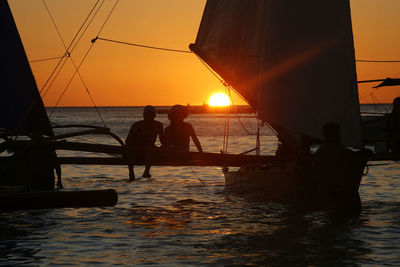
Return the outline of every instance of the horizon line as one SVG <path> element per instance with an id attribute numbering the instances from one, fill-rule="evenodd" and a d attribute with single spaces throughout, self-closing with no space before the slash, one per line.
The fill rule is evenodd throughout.
<path id="1" fill-rule="evenodd" d="M 112 106 L 95 106 L 98 108 L 123 108 L 140 107 L 144 107 L 148 105 L 137 105 L 127 106 L 121 105 L 123 106 L 114 105 Z M 90 105 L 86 106 L 56 106 L 58 107 L 52 106 L 45 106 L 45 108 L 96 108 L 93 106 L 88 106 Z M 391 103 L 360 103 L 360 105 L 376 105 L 383 104 L 387 105 L 388 104 L 393 104 Z M 171 107 L 174 105 L 153 105 L 151 106 L 158 107 Z M 202 105 L 190 105 L 188 106 L 195 107 L 204 106 Z M 251 106 L 249 105 L 230 105 L 233 106 Z M 209 106 L 212 107 L 225 107 L 223 106 Z"/>
<path id="2" fill-rule="evenodd" d="M 66 108 L 64 107 L 71 108 L 89 107 L 95 108 L 93 107 L 95 106 L 56 106 L 58 107 L 50 106 L 45 106 L 45 108 Z M 114 105 L 116 106 L 96 106 L 97 108 L 101 108 L 118 107 L 118 108 L 125 107 L 144 107 L 148 105 L 143 105 L 133 106 L 135 105 L 129 106 L 120 106 Z M 151 106 L 158 107 L 171 107 L 176 104 L 172 104 L 174 105 L 153 105 Z M 205 105 L 200 104 L 202 105 L 189 105 L 189 107 L 198 107 L 203 106 Z M 251 106 L 249 105 L 229 105 L 232 106 Z M 207 105 L 205 106 L 213 107 L 226 107 L 224 106 L 211 106 Z M 186 106 L 188 105 L 184 105 L 182 106 Z"/>

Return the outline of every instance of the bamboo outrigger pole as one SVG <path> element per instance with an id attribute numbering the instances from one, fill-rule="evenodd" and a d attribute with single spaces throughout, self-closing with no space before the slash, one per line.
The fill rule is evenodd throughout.
<path id="1" fill-rule="evenodd" d="M 149 164 L 155 166 L 242 166 L 246 164 L 261 164 L 276 161 L 274 156 L 262 156 L 235 154 L 231 154 L 196 152 L 174 151 L 159 149 L 136 149 L 133 155 L 129 159 L 135 165 L 144 165 Z M 103 153 L 118 155 L 118 157 L 59 157 L 60 164 L 86 164 L 93 165 L 97 164 L 102 165 L 128 165 L 128 154 L 127 147 L 123 146 L 90 144 L 86 143 L 77 143 L 62 141 L 54 142 L 54 148 L 61 150 L 68 150 Z"/>
<path id="2" fill-rule="evenodd" d="M 173 151 L 161 149 L 136 149 L 134 153 L 128 157 L 128 149 L 126 146 L 70 142 L 62 140 L 49 142 L 48 144 L 52 149 L 59 150 L 80 151 L 84 152 L 101 153 L 114 155 L 114 157 L 101 157 L 97 156 L 75 157 L 58 157 L 60 164 L 97 165 L 128 165 L 128 159 L 132 164 L 137 165 L 170 166 L 211 166 L 234 167 L 239 167 L 245 165 L 263 165 L 261 164 L 276 166 L 284 165 L 284 161 L 274 156 L 260 156 L 254 155 L 232 154 L 197 152 Z M 384 153 L 386 154 L 374 154 L 369 161 L 393 161 L 400 160 L 400 154 Z M 28 141 L 14 141 L 13 146 L 25 147 Z"/>
<path id="3" fill-rule="evenodd" d="M 259 156 L 251 155 L 229 154 L 208 153 L 192 152 L 153 152 L 155 153 L 150 153 L 142 157 L 136 157 L 131 160 L 134 165 L 146 165 L 148 164 L 154 166 L 224 166 L 239 167 L 248 164 L 265 164 L 274 161 L 274 156 Z M 100 165 L 128 165 L 128 159 L 124 157 L 59 157 L 59 163 L 64 164 Z"/>

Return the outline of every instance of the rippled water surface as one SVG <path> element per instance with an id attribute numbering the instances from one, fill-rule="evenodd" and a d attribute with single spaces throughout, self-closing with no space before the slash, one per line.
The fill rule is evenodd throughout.
<path id="1" fill-rule="evenodd" d="M 257 203 L 231 194 L 225 190 L 223 175 L 219 167 L 152 167 L 152 178 L 128 183 L 127 167 L 121 166 L 63 166 L 63 183 L 67 190 L 113 188 L 118 192 L 119 202 L 115 207 L 24 211 L 0 213 L 0 265 L 24 265 L 28 266 L 47 265 L 145 265 L 174 266 L 207 265 L 224 266 L 228 265 L 317 266 L 400 266 L 400 174 L 398 164 L 385 161 L 388 165 L 371 166 L 360 187 L 360 192 L 364 209 L 359 216 L 344 218 L 333 217 L 323 212 L 302 213 L 291 207 L 273 203 Z M 218 153 L 222 146 L 222 137 L 224 129 L 224 119 L 217 115 L 192 115 L 187 120 L 193 124 L 205 151 Z M 102 108 L 101 112 L 108 126 L 121 137 L 125 137 L 132 121 L 138 120 L 141 115 L 141 108 Z M 240 120 L 231 118 L 230 152 L 242 152 L 255 147 L 255 137 L 249 135 L 241 128 L 242 123 L 249 132 L 255 132 L 256 119 L 247 117 Z M 59 123 L 88 124 L 98 123 L 93 109 L 65 108 L 56 111 L 52 120 Z M 264 154 L 272 154 L 276 148 L 275 139 L 265 128 L 261 140 Z M 115 144 L 112 139 L 101 136 L 87 136 L 75 140 Z M 166 115 L 159 115 L 158 119 L 166 125 Z M 75 152 L 62 152 L 58 155 L 79 155 Z M 139 166 L 135 172 L 139 177 L 143 169 Z"/>

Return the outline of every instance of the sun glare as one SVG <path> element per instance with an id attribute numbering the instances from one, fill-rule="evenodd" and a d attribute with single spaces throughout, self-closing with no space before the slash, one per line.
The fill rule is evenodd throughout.
<path id="1" fill-rule="evenodd" d="M 209 100 L 208 102 L 209 106 L 228 106 L 232 103 L 231 102 L 228 96 L 223 93 L 217 93 L 213 95 L 212 95 Z"/>

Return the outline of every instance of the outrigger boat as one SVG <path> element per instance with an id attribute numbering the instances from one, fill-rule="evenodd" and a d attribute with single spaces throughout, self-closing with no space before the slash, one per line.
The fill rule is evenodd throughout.
<path id="1" fill-rule="evenodd" d="M 354 61 L 353 41 L 348 1 L 311 1 L 299 3 L 287 0 L 277 1 L 260 1 L 216 0 L 207 2 L 197 39 L 191 49 L 220 75 L 230 85 L 245 98 L 257 113 L 259 119 L 273 127 L 282 141 L 296 147 L 299 133 L 321 141 L 321 126 L 328 121 L 338 122 L 343 130 L 343 140 L 346 145 L 356 148 L 362 148 L 360 117 Z M 0 145 L 0 176 L 1 194 L 0 209 L 20 209 L 99 206 L 111 206 L 117 204 L 117 193 L 113 190 L 80 191 L 68 192 L 54 189 L 54 181 L 44 180 L 45 191 L 35 189 L 35 183 L 44 181 L 39 177 L 34 181 L 32 174 L 20 167 L 30 165 L 27 155 L 36 149 L 43 150 L 48 156 L 58 150 L 67 150 L 110 154 L 114 157 L 56 157 L 57 164 L 128 165 L 125 143 L 107 128 L 81 125 L 57 126 L 77 130 L 56 135 L 45 110 L 7 1 L 0 1 L 0 33 L 3 37 L 0 52 L 3 63 L 1 92 L 3 96 L 0 108 L 0 137 L 4 140 Z M 271 156 L 217 153 L 177 152 L 161 150 L 143 150 L 147 157 L 132 159 L 134 165 L 185 166 L 224 166 L 227 184 L 253 194 L 255 188 L 260 190 L 268 199 L 294 202 L 309 192 L 313 182 L 307 174 L 311 168 L 310 161 L 303 164 L 288 159 Z M 72 136 L 105 134 L 115 139 L 120 145 L 96 144 L 67 141 Z M 358 189 L 367 156 L 354 157 L 355 164 L 350 172 L 354 180 L 353 184 Z M 238 172 L 229 172 L 227 167 L 240 167 Z M 34 140 L 33 136 L 40 134 L 40 141 Z M 381 158 L 389 157 L 393 160 L 394 156 L 385 154 Z"/>
<path id="2" fill-rule="evenodd" d="M 20 37 L 7 1 L 0 1 L 0 34 L 3 38 L 0 44 L 0 50 L 2 70 L 1 75 L 0 135 L 3 140 L 0 144 L 0 210 L 33 209 L 75 207 L 114 206 L 118 199 L 116 191 L 112 189 L 104 190 L 89 190 L 67 191 L 55 188 L 55 180 L 54 173 L 55 165 L 72 164 L 128 165 L 124 143 L 117 135 L 111 132 L 108 128 L 84 125 L 69 125 L 52 127 L 35 81 Z M 204 153 L 198 156 L 191 153 L 175 153 L 172 158 L 170 152 L 162 152 L 142 151 L 151 154 L 151 165 L 240 165 L 246 162 L 263 160 L 262 157 L 255 158 L 251 156 L 245 158 L 233 155 L 224 158 L 220 154 Z M 119 145 L 110 145 L 70 142 L 67 139 L 72 137 L 97 134 L 108 135 L 116 140 Z M 81 151 L 117 155 L 111 158 L 101 157 L 57 157 L 55 152 L 61 150 Z M 147 164 L 149 162 L 136 158 L 135 165 Z M 61 129 L 62 134 L 55 134 L 54 128 Z M 60 180 L 57 187 L 61 186 Z"/>
<path id="3" fill-rule="evenodd" d="M 115 190 L 89 190 L 69 191 L 55 190 L 55 185 L 53 168 L 57 160 L 53 145 L 55 140 L 77 135 L 101 132 L 98 128 L 58 136 L 54 134 L 36 84 L 11 12 L 7 1 L 0 1 L 0 34 L 3 39 L 0 43 L 1 73 L 1 88 L 0 92 L 2 96 L 0 107 L 0 137 L 5 141 L 0 144 L 0 153 L 4 152 L 0 159 L 0 210 L 31 209 L 70 207 L 112 206 L 116 204 L 118 198 Z M 5 151 L 9 151 L 8 155 L 4 155 Z"/>
<path id="4" fill-rule="evenodd" d="M 310 145 L 323 143 L 322 127 L 330 121 L 340 125 L 343 144 L 357 150 L 364 149 L 357 83 L 350 6 L 349 0 L 310 1 L 272 0 L 241 1 L 237 0 L 208 0 L 203 15 L 195 43 L 189 47 L 212 69 L 219 75 L 228 88 L 232 88 L 254 108 L 261 123 L 268 124 L 276 133 L 281 144 L 292 152 L 281 158 L 278 154 L 262 164 L 242 165 L 238 171 L 225 171 L 226 185 L 232 190 L 256 197 L 288 203 L 295 203 L 312 208 L 327 208 L 328 204 L 322 193 L 314 186 L 317 182 L 313 160 L 314 155 L 295 157 L 296 152 L 303 152 L 305 141 Z M 347 186 L 357 194 L 364 168 L 371 157 L 369 151 L 355 153 L 341 174 L 347 178 Z M 372 136 L 364 133 L 364 137 L 372 142 Z M 364 124 L 364 128 L 368 130 L 368 124 Z M 376 141 L 383 140 L 381 135 Z M 399 155 L 389 155 L 394 158 Z"/>

